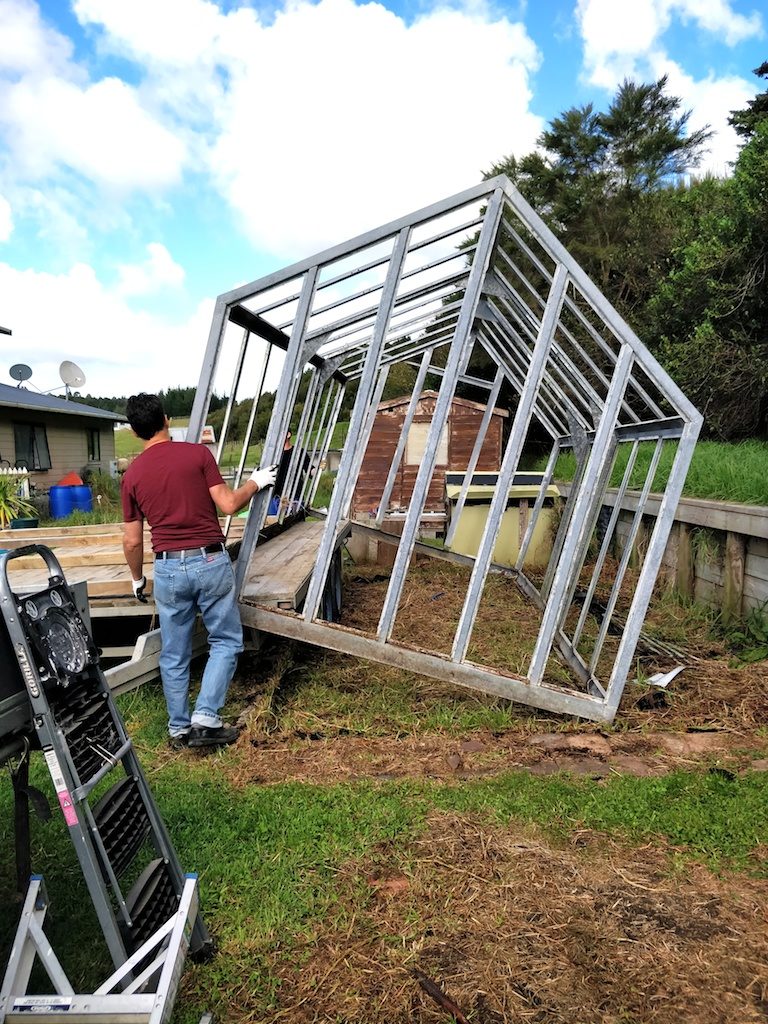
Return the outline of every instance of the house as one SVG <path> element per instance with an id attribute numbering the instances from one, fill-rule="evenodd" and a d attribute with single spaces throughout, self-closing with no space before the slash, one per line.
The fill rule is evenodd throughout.
<path id="1" fill-rule="evenodd" d="M 19 387 L 0 384 L 0 465 L 25 466 L 30 470 L 30 480 L 37 488 L 48 488 L 72 470 L 82 475 L 84 469 L 109 473 L 115 457 L 114 424 L 126 421 L 124 416 L 112 412 Z"/>
<path id="2" fill-rule="evenodd" d="M 411 399 L 407 395 L 382 402 L 378 406 L 370 438 L 358 477 L 352 504 L 353 514 L 376 511 L 380 503 L 389 468 L 393 460 Z M 425 512 L 445 513 L 445 473 L 452 470 L 467 470 L 486 406 L 454 396 L 438 449 L 436 467 L 431 480 L 424 508 Z M 436 391 L 426 390 L 420 394 L 388 504 L 388 510 L 407 508 L 412 494 L 438 395 Z M 509 413 L 497 407 L 491 416 L 476 468 L 477 472 L 498 472 L 501 463 L 503 422 Z"/>

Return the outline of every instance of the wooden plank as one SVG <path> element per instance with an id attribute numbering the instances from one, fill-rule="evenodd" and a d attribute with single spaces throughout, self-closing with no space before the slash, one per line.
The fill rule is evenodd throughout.
<path id="1" fill-rule="evenodd" d="M 697 578 L 695 586 L 695 599 L 711 605 L 714 607 L 720 607 L 722 601 L 723 587 L 703 579 Z"/>
<path id="2" fill-rule="evenodd" d="M 159 628 L 139 636 L 133 650 L 130 660 L 106 670 L 105 677 L 114 695 L 125 693 L 159 677 L 159 659 L 162 647 Z M 207 647 L 207 633 L 199 620 L 192 639 L 192 649 L 193 657 L 203 653 Z"/>
<path id="3" fill-rule="evenodd" d="M 697 580 L 702 580 L 720 586 L 724 586 L 724 573 L 722 567 L 709 561 L 698 559 L 695 566 L 695 576 Z"/>
<path id="4" fill-rule="evenodd" d="M 127 572 L 125 557 L 121 547 L 119 551 L 114 548 L 108 550 L 94 551 L 89 548 L 75 552 L 57 548 L 52 549 L 60 565 L 65 570 L 72 567 L 85 566 L 97 567 L 122 565 Z M 10 573 L 23 569 L 34 568 L 40 561 L 39 556 L 32 555 L 21 557 L 10 562 L 8 566 Z M 154 560 L 153 552 L 144 550 L 144 566 L 151 566 Z"/>
<path id="5" fill-rule="evenodd" d="M 763 556 L 755 554 L 749 545 L 745 561 L 745 573 L 754 577 L 768 581 L 768 556 Z"/>
<path id="6" fill-rule="evenodd" d="M 286 605 L 293 608 L 299 607 L 306 594 L 325 526 L 325 522 L 300 522 L 268 541 L 258 544 L 254 551 L 244 580 L 242 596 L 246 599 L 269 605 Z M 341 523 L 337 531 L 336 548 L 340 545 L 350 530 L 349 523 Z"/>
<path id="7" fill-rule="evenodd" d="M 762 597 L 755 597 L 748 595 L 745 590 L 743 597 L 743 612 L 746 616 L 752 609 L 757 609 L 762 612 L 765 612 L 767 595 L 763 595 Z"/>
<path id="8" fill-rule="evenodd" d="M 723 621 L 727 623 L 732 622 L 740 617 L 741 612 L 745 565 L 746 547 L 746 538 L 742 535 L 729 532 L 726 536 L 724 563 L 724 588 L 722 610 Z"/>
<path id="9" fill-rule="evenodd" d="M 696 526 L 744 534 L 750 537 L 768 539 L 768 507 L 690 498 L 682 498 L 678 504 L 675 516 L 677 520 Z M 659 494 L 650 494 L 643 514 L 656 517 L 663 496 Z M 623 509 L 633 511 L 637 508 L 641 492 L 628 491 L 622 504 Z M 603 505 L 614 506 L 618 495 L 616 489 L 609 489 L 603 497 Z M 558 482 L 558 486 L 564 496 L 570 493 L 570 484 Z"/>
<path id="10" fill-rule="evenodd" d="M 768 601 L 768 582 L 764 579 L 744 574 L 743 593 L 744 597 L 748 597 L 758 604 Z"/>
<path id="11" fill-rule="evenodd" d="M 675 581 L 676 589 L 681 596 L 687 599 L 693 599 L 695 590 L 695 579 L 692 537 L 692 533 L 689 525 L 681 522 L 678 527 L 677 563 Z"/>
<path id="12" fill-rule="evenodd" d="M 753 555 L 759 557 L 768 558 L 768 539 L 755 538 L 753 537 L 749 539 L 748 548 L 748 555 Z"/>

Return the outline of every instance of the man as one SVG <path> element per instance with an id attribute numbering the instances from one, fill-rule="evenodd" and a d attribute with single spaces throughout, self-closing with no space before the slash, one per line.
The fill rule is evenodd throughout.
<path id="1" fill-rule="evenodd" d="M 220 714 L 244 642 L 234 583 L 234 575 L 216 510 L 230 516 L 246 506 L 257 492 L 275 484 L 276 467 L 255 470 L 244 484 L 233 491 L 224 481 L 213 456 L 204 445 L 172 441 L 162 404 L 158 396 L 142 393 L 128 398 L 126 413 L 132 430 L 145 442 L 142 452 L 124 473 L 121 490 L 125 527 L 123 546 L 135 597 L 145 603 L 146 578 L 143 573 L 143 520 L 149 522 L 155 557 L 153 595 L 159 616 L 162 644 L 160 667 L 169 720 L 172 747 L 224 746 L 237 740 L 238 730 L 223 726 Z M 192 635 L 198 610 L 208 633 L 210 649 L 194 711 L 189 714 L 189 690 Z"/>
<path id="2" fill-rule="evenodd" d="M 285 491 L 290 464 L 294 451 L 292 439 L 292 432 L 288 430 L 284 442 L 284 446 L 278 466 L 273 499 L 270 509 L 270 514 L 277 515 L 281 503 L 283 503 L 290 514 L 295 513 L 300 508 L 299 499 L 302 493 L 307 472 L 309 472 L 310 476 L 314 475 L 310 467 L 309 455 L 305 452 L 299 457 L 299 466 L 298 473 L 293 483 L 292 489 L 295 499 L 289 503 L 289 497 Z"/>

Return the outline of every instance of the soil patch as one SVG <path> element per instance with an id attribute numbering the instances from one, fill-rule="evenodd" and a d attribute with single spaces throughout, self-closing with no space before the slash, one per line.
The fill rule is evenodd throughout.
<path id="1" fill-rule="evenodd" d="M 448 1021 L 450 1017 L 418 983 L 420 975 L 439 985 L 473 1024 L 680 1024 L 764 1023 L 768 1014 L 767 882 L 736 875 L 722 880 L 697 863 L 676 869 L 667 849 L 629 849 L 586 831 L 576 833 L 567 848 L 556 848 L 532 830 L 495 828 L 478 819 L 434 813 L 424 837 L 403 847 L 382 846 L 363 862 L 349 863 L 343 870 L 349 895 L 328 931 L 297 939 L 289 951 L 275 953 L 272 969 L 280 980 L 275 1010 L 249 1017 L 237 1006 L 239 1020 L 381 1022 L 389 1024 Z"/>
<path id="2" fill-rule="evenodd" d="M 331 783 L 371 778 L 383 781 L 407 778 L 473 779 L 518 769 L 544 775 L 562 771 L 597 777 L 620 773 L 641 776 L 659 776 L 677 768 L 712 765 L 728 771 L 765 770 L 768 741 L 756 738 L 750 742 L 726 732 L 698 733 L 645 732 L 604 735 L 585 732 L 525 734 L 509 732 L 500 735 L 481 733 L 461 738 L 434 734 L 399 737 L 326 736 L 321 733 L 239 740 L 237 762 L 227 770 L 235 784 L 278 784 L 289 780 L 316 783 Z"/>

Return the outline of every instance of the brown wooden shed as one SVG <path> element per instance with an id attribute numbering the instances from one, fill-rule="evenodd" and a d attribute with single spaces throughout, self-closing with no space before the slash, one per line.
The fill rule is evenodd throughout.
<path id="1" fill-rule="evenodd" d="M 370 439 L 357 482 L 352 504 L 352 514 L 370 513 L 377 509 L 398 442 L 411 396 L 406 395 L 379 403 Z M 467 468 L 485 409 L 484 405 L 454 396 L 445 430 L 439 446 L 437 462 L 424 508 L 425 512 L 443 512 L 445 505 L 445 471 L 459 471 Z M 389 503 L 389 510 L 407 507 L 412 494 L 434 410 L 438 392 L 425 390 L 420 396 Z M 502 454 L 502 423 L 508 412 L 497 408 L 492 415 L 477 466 L 476 472 L 495 472 L 499 471 Z"/>

